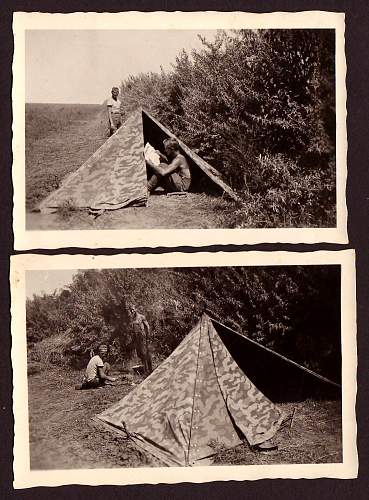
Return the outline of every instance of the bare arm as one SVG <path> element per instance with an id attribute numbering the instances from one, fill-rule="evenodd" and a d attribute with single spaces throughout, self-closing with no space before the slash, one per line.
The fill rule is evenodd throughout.
<path id="1" fill-rule="evenodd" d="M 107 106 L 109 122 L 112 128 L 114 128 L 114 125 L 112 119 L 112 106 L 110 105 Z"/>
<path id="2" fill-rule="evenodd" d="M 154 172 L 155 173 L 159 175 L 164 176 L 168 175 L 174 172 L 181 164 L 181 160 L 180 158 L 176 158 L 168 165 L 163 166 L 163 164 L 158 165 L 160 166 L 155 166 L 152 161 L 148 162 Z"/>
<path id="3" fill-rule="evenodd" d="M 146 319 L 147 318 L 144 318 L 143 323 L 144 330 L 146 331 L 146 337 L 148 340 L 150 333 L 150 328 L 148 323 Z"/>
<path id="4" fill-rule="evenodd" d="M 98 374 L 100 379 L 105 380 L 112 381 L 113 383 L 116 379 L 117 378 L 111 377 L 105 374 L 104 369 L 103 367 L 98 367 Z"/>

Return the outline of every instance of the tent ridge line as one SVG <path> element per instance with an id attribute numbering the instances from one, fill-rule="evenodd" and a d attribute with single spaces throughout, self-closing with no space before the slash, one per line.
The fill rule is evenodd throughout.
<path id="1" fill-rule="evenodd" d="M 209 342 L 214 369 L 216 376 L 217 383 L 225 405 L 228 413 L 230 416 L 229 407 L 228 409 L 227 399 L 226 399 L 219 381 L 218 373 L 217 368 L 215 361 L 213 346 L 212 339 L 208 328 L 208 334 Z M 209 315 L 205 315 L 211 320 L 213 319 Z M 216 334 L 219 338 L 219 335 L 217 331 Z M 224 344 L 221 338 L 220 341 Z M 228 350 L 226 346 L 224 347 Z"/>
<path id="2" fill-rule="evenodd" d="M 202 328 L 203 318 L 200 318 L 200 328 L 198 345 L 198 349 L 196 365 L 195 379 L 193 392 L 192 403 L 191 415 L 190 426 L 190 430 L 187 455 L 186 464 L 187 465 L 189 465 L 190 453 L 191 449 L 191 445 L 192 429 L 193 419 L 195 400 L 196 389 L 199 364 L 200 350 L 202 335 Z"/>
<path id="3" fill-rule="evenodd" d="M 340 388 L 342 384 L 339 384 L 301 365 L 296 362 L 269 348 L 263 345 L 236 331 L 217 320 L 208 315 L 209 319 L 214 322 L 229 330 L 235 334 L 241 337 L 247 341 L 272 354 L 297 367 L 311 375 L 325 382 Z"/>

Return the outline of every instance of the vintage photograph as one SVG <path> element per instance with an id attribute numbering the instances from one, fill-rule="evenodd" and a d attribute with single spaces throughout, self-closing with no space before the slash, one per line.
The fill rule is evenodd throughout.
<path id="1" fill-rule="evenodd" d="M 88 29 L 88 24 L 78 29 L 69 28 L 69 16 L 60 15 L 60 24 L 53 29 L 25 27 L 22 33 L 24 41 L 24 181 L 25 197 L 23 206 L 25 229 L 30 235 L 47 231 L 66 232 L 74 239 L 80 231 L 119 230 L 226 230 L 307 229 L 323 242 L 323 234 L 315 231 L 337 230 L 344 218 L 345 158 L 338 158 L 345 147 L 345 127 L 341 87 L 345 83 L 338 71 L 342 67 L 343 17 L 338 13 L 327 28 L 294 25 L 295 15 L 291 13 L 289 26 L 271 28 L 251 28 L 207 29 L 206 21 L 201 29 L 187 29 L 188 15 L 172 18 L 179 27 L 171 29 L 133 29 L 123 23 L 106 30 L 103 21 L 97 29 Z M 43 246 L 50 245 L 47 236 L 41 235 Z"/>
<path id="2" fill-rule="evenodd" d="M 354 437 L 347 444 L 347 436 L 352 434 L 354 405 L 347 411 L 354 382 L 343 360 L 354 370 L 355 363 L 350 354 L 355 343 L 355 331 L 342 316 L 344 310 L 350 315 L 354 296 L 342 297 L 346 279 L 340 262 L 317 263 L 316 257 L 285 254 L 284 263 L 267 263 L 277 257 L 266 256 L 261 264 L 241 265 L 239 259 L 224 257 L 216 266 L 209 255 L 201 254 L 168 268 L 168 256 L 159 256 L 160 267 L 148 267 L 150 255 L 143 267 L 110 267 L 108 257 L 102 266 L 78 268 L 65 268 L 67 261 L 73 263 L 73 256 L 65 257 L 64 268 L 27 269 L 24 273 L 24 290 L 25 326 L 23 334 L 13 329 L 13 343 L 24 343 L 24 351 L 14 361 L 25 355 L 28 416 L 29 454 L 29 472 L 68 470 L 89 469 L 119 469 L 210 466 L 209 477 L 217 478 L 217 466 L 232 466 L 328 465 L 327 474 L 337 474 L 355 447 Z M 343 414 L 351 416 L 343 431 Z M 345 397 L 342 401 L 343 382 Z"/>

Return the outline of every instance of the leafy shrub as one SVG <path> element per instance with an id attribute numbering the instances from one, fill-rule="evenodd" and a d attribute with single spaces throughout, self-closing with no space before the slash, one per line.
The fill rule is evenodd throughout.
<path id="1" fill-rule="evenodd" d="M 340 329 L 339 318 L 340 304 L 339 268 L 334 266 L 286 266 L 288 267 L 148 269 L 133 269 L 91 270 L 78 273 L 69 287 L 57 294 L 37 296 L 27 302 L 27 331 L 30 359 L 45 364 L 59 361 L 79 368 L 87 363 L 91 349 L 95 351 L 101 342 L 111 345 L 110 355 L 113 361 L 124 364 L 133 357 L 132 332 L 127 310 L 132 303 L 146 316 L 151 328 L 151 346 L 154 357 L 161 360 L 173 351 L 206 309 L 211 311 L 213 317 L 271 348 L 315 370 L 335 378 L 339 378 L 340 362 Z M 59 353 L 63 356 L 57 359 L 53 353 Z"/>
<path id="2" fill-rule="evenodd" d="M 127 113 L 141 106 L 152 112 L 166 125 L 220 171 L 231 186 L 238 191 L 245 204 L 245 209 L 239 212 L 235 224 L 244 227 L 253 226 L 249 213 L 258 212 L 257 220 L 269 227 L 294 226 L 335 225 L 335 157 L 334 30 L 249 30 L 219 31 L 213 43 L 202 39 L 203 49 L 192 52 L 191 56 L 184 51 L 178 56 L 171 72 L 151 73 L 132 76 L 122 83 L 121 96 Z M 266 189 L 263 182 L 269 175 L 276 179 L 276 168 L 281 169 L 279 176 L 283 175 L 283 183 L 274 191 L 269 187 L 267 202 L 261 203 L 261 197 Z M 311 188 L 312 192 L 309 198 L 307 190 Z M 290 190 L 299 192 L 292 196 Z"/>
<path id="3" fill-rule="evenodd" d="M 289 227 L 314 226 L 318 227 L 334 225 L 334 190 L 333 179 L 324 175 L 324 172 L 318 170 L 307 172 L 303 175 L 299 174 L 297 164 L 287 157 L 281 154 L 273 155 L 268 154 L 255 159 L 254 174 L 246 177 L 247 181 L 247 191 L 245 190 L 243 197 L 243 206 L 234 213 L 235 226 L 240 227 Z"/>

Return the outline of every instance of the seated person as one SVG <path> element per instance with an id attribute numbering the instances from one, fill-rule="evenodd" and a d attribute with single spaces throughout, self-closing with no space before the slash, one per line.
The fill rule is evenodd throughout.
<path id="1" fill-rule="evenodd" d="M 76 389 L 83 389 L 96 388 L 100 386 L 107 385 L 115 385 L 111 383 L 117 379 L 108 375 L 110 368 L 109 363 L 103 361 L 107 354 L 108 349 L 106 345 L 103 344 L 99 346 L 99 354 L 92 356 L 87 366 L 86 371 L 83 382 L 80 386 L 76 386 Z"/>
<path id="2" fill-rule="evenodd" d="M 163 187 L 166 192 L 179 192 L 188 191 L 191 183 L 191 175 L 189 166 L 187 161 L 183 154 L 181 154 L 179 144 L 177 140 L 173 138 L 168 138 L 163 141 L 165 152 L 167 157 L 159 151 L 157 151 L 160 157 L 165 162 L 161 162 L 157 167 L 151 160 L 145 160 L 153 172 L 153 174 L 150 178 L 147 186 L 149 193 L 153 191 L 159 186 Z M 168 158 L 170 162 L 168 164 Z"/>

